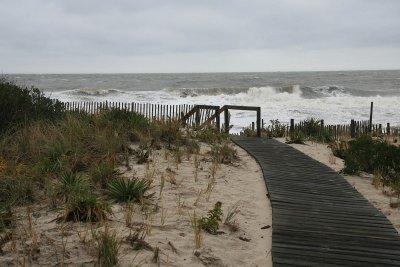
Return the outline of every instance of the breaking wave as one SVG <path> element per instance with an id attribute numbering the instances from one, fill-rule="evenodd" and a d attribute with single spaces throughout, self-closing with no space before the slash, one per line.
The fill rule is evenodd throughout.
<path id="1" fill-rule="evenodd" d="M 89 96 L 105 96 L 121 94 L 125 93 L 124 91 L 116 89 L 108 89 L 90 88 L 79 88 L 68 92 L 74 95 Z"/>
<path id="2" fill-rule="evenodd" d="M 164 92 L 177 95 L 183 98 L 189 97 L 212 96 L 217 96 L 221 95 L 230 96 L 248 94 L 252 95 L 255 97 L 269 96 L 267 97 L 282 95 L 280 96 L 294 95 L 306 98 L 336 97 L 341 97 L 351 95 L 344 87 L 329 85 L 317 87 L 302 87 L 299 85 L 290 85 L 292 86 L 276 87 L 267 86 L 263 87 L 237 88 L 174 88 L 164 89 Z"/>

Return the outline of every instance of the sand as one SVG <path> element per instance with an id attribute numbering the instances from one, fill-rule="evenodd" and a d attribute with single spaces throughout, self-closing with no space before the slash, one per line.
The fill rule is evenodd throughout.
<path id="1" fill-rule="evenodd" d="M 60 215 L 60 211 L 50 208 L 48 203 L 42 203 L 13 210 L 18 222 L 15 231 L 19 237 L 5 243 L 0 260 L 0 266 L 17 266 L 16 262 L 30 266 L 93 266 L 97 257 L 95 248 L 98 243 L 95 238 L 105 231 L 116 236 L 119 243 L 119 259 L 122 266 L 271 266 L 271 245 L 272 221 L 271 208 L 261 170 L 257 163 L 241 148 L 234 146 L 238 153 L 238 159 L 230 164 L 214 165 L 208 152 L 211 147 L 202 143 L 200 154 L 196 156 L 199 163 L 197 181 L 195 181 L 195 156 L 183 153 L 181 163 L 177 163 L 176 157 L 166 150 L 154 150 L 149 164 L 137 164 L 135 157 L 130 158 L 129 168 L 120 167 L 126 177 L 135 177 L 153 180 L 151 191 L 155 193 L 154 199 L 143 208 L 138 204 L 131 206 L 116 203 L 112 205 L 113 215 L 103 224 L 89 223 L 58 223 L 54 220 Z M 223 214 L 218 236 L 201 231 L 201 244 L 198 249 L 195 245 L 195 233 L 192 223 L 195 217 L 199 219 L 212 209 L 217 201 L 221 201 Z M 134 250 L 133 233 L 138 233 L 145 236 L 144 240 L 148 245 L 147 249 Z M 230 226 L 223 224 L 229 209 L 237 212 Z M 159 257 L 154 258 L 156 249 Z M 160 191 L 163 179 L 164 185 Z"/>
<path id="2" fill-rule="evenodd" d="M 383 213 L 388 218 L 399 233 L 400 233 L 400 212 L 399 208 L 390 208 L 390 202 L 393 198 L 389 188 L 376 188 L 372 183 L 373 175 L 365 173 L 361 173 L 360 175 L 343 175 L 347 182 L 350 184 L 368 200 L 373 205 Z M 340 172 L 344 166 L 344 160 L 334 156 L 327 144 L 324 144 L 312 142 L 306 142 L 305 145 L 299 144 L 289 144 L 294 148 L 300 151 L 314 159 L 328 166 L 337 172 Z M 285 142 L 285 138 L 277 138 L 278 141 Z"/>

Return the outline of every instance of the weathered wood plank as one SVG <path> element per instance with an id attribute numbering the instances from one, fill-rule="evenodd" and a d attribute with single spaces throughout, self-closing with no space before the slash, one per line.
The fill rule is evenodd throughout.
<path id="1" fill-rule="evenodd" d="M 257 138 L 233 137 L 233 141 L 248 151 L 260 163 L 268 190 L 271 202 L 273 214 L 272 233 L 272 259 L 275 266 L 400 266 L 400 237 L 392 225 L 382 213 L 374 207 L 341 176 L 329 168 L 298 151 L 286 145 L 273 140 Z M 335 131 L 344 129 L 336 127 Z"/>

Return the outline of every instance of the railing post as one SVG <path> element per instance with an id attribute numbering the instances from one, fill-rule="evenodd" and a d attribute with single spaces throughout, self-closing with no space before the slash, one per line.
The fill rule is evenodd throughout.
<path id="1" fill-rule="evenodd" d="M 257 137 L 261 137 L 261 108 L 259 107 L 257 107 L 257 123 L 256 121 L 257 125 Z"/>
<path id="2" fill-rule="evenodd" d="M 216 122 L 216 126 L 219 131 L 220 129 L 220 118 L 219 111 L 220 107 L 218 106 L 219 107 L 215 108 L 215 114 L 216 118 L 215 116 Z"/>
<path id="3" fill-rule="evenodd" d="M 200 123 L 200 111 L 199 113 L 200 109 L 199 106 L 196 106 L 195 121 L 196 126 L 198 126 Z"/>
<path id="4" fill-rule="evenodd" d="M 225 133 L 229 134 L 229 115 L 228 110 L 226 107 L 224 110 L 224 119 L 225 129 Z"/>

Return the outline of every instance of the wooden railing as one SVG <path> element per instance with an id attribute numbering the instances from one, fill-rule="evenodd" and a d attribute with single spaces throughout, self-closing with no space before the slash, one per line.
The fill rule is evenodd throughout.
<path id="1" fill-rule="evenodd" d="M 230 124 L 229 123 L 230 118 L 229 117 L 229 110 L 237 110 L 256 111 L 256 117 L 257 137 L 261 137 L 261 107 L 247 106 L 225 105 L 223 107 L 206 105 L 197 105 L 185 115 L 182 118 L 182 122 L 185 126 L 187 120 L 194 116 L 195 118 L 196 126 L 200 128 L 210 124 L 215 120 L 216 126 L 220 130 L 220 114 L 224 111 L 224 129 L 225 133 L 229 133 Z M 200 123 L 199 114 L 204 110 L 208 111 L 213 110 L 214 114 L 210 116 L 202 123 Z"/>

